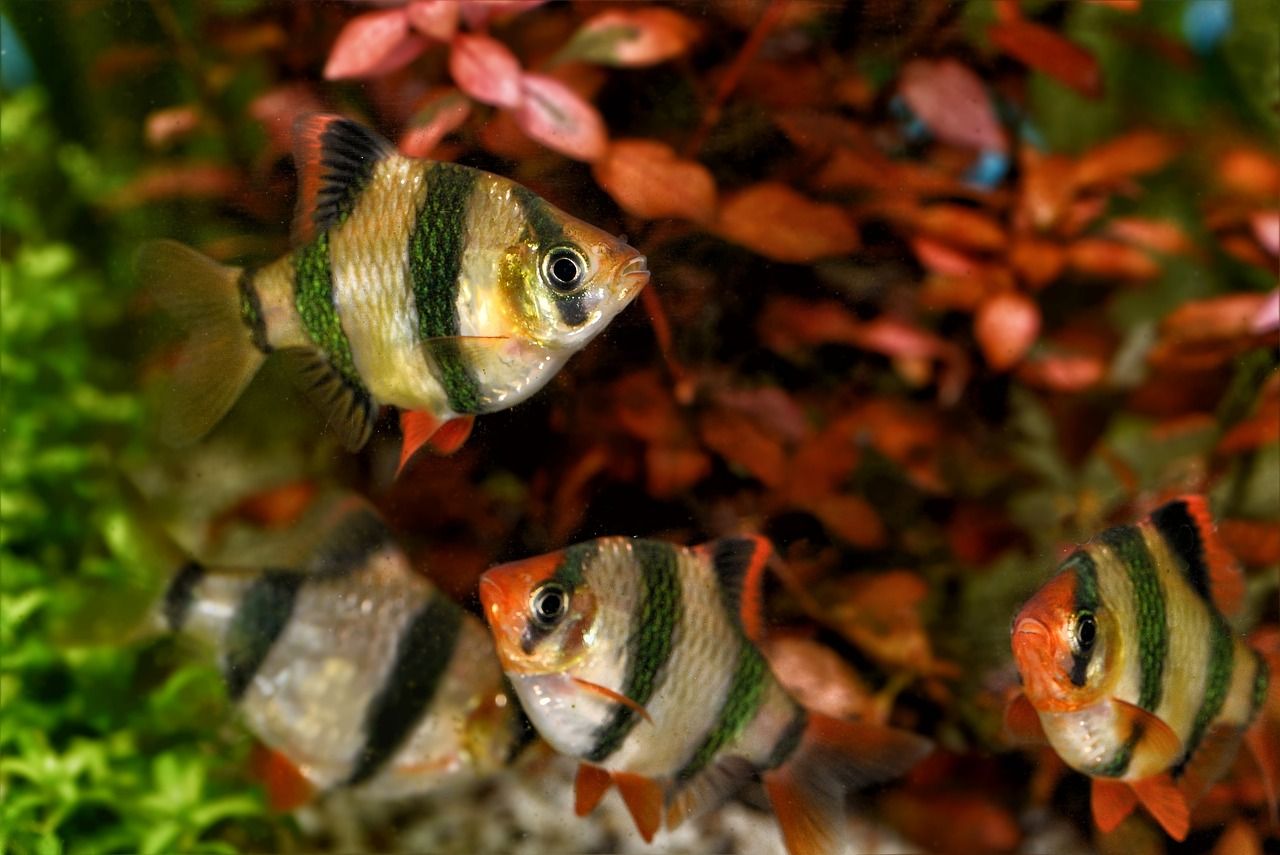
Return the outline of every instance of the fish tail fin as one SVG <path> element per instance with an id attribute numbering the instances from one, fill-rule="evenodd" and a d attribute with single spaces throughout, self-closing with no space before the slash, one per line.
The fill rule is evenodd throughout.
<path id="1" fill-rule="evenodd" d="M 137 272 L 146 294 L 179 325 L 183 339 L 169 377 L 162 381 L 160 409 L 160 435 L 165 442 L 176 447 L 191 444 L 209 432 L 234 404 L 265 360 L 265 351 L 254 344 L 254 333 L 242 312 L 239 283 L 242 269 L 224 266 L 180 243 L 165 240 L 145 243 L 137 255 Z"/>
<path id="2" fill-rule="evenodd" d="M 793 855 L 843 852 L 847 848 L 845 798 L 846 792 L 901 776 L 932 750 L 932 743 L 915 734 L 865 722 L 841 720 L 811 712 L 802 738 L 793 755 L 782 765 L 763 774 L 765 789 L 779 822 L 787 850 Z"/>

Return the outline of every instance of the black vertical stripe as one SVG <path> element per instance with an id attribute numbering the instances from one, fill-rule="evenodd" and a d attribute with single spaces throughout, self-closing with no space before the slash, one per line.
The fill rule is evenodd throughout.
<path id="1" fill-rule="evenodd" d="M 182 629 L 194 600 L 196 588 L 205 574 L 204 566 L 193 560 L 189 560 L 179 569 L 170 582 L 164 596 L 162 609 L 165 622 L 170 630 L 176 632 Z"/>
<path id="2" fill-rule="evenodd" d="M 267 327 L 262 311 L 260 296 L 255 281 L 257 271 L 253 268 L 244 268 L 238 279 L 238 287 L 240 295 L 242 319 L 250 331 L 252 342 L 256 349 L 265 354 L 270 353 L 273 349 L 269 343 Z"/>
<path id="3" fill-rule="evenodd" d="M 364 743 L 357 755 L 347 783 L 354 786 L 370 779 L 388 762 L 415 728 L 430 706 L 454 653 L 463 619 L 463 612 L 457 605 L 442 595 L 434 595 L 411 618 L 401 634 L 393 663 L 382 686 L 367 706 L 363 730 Z"/>
<path id="4" fill-rule="evenodd" d="M 716 542 L 712 554 L 713 569 L 719 585 L 720 594 L 730 619 L 738 629 L 742 630 L 741 605 L 745 577 L 757 553 L 759 546 L 758 541 L 748 538 L 725 538 Z"/>
<path id="5" fill-rule="evenodd" d="M 776 768 L 787 761 L 800 744 L 808 724 L 808 716 L 804 708 L 797 705 L 795 713 L 791 721 L 782 732 L 768 756 L 764 769 L 771 769 Z"/>
<path id="6" fill-rule="evenodd" d="M 1178 500 L 1167 504 L 1154 511 L 1151 518 L 1158 531 L 1181 561 L 1188 581 L 1194 590 L 1207 602 L 1212 602 L 1210 588 L 1209 571 L 1205 558 L 1205 550 L 1196 522 L 1188 511 L 1185 501 Z"/>
<path id="7" fill-rule="evenodd" d="M 312 575 L 330 579 L 339 578 L 364 568 L 371 557 L 393 542 L 383 521 L 373 509 L 361 506 L 344 515 L 318 549 L 312 554 L 305 568 Z"/>
<path id="8" fill-rule="evenodd" d="M 224 659 L 224 678 L 232 701 L 240 699 L 290 620 L 298 592 L 306 577 L 294 571 L 268 570 L 256 579 L 244 593 L 226 632 Z"/>

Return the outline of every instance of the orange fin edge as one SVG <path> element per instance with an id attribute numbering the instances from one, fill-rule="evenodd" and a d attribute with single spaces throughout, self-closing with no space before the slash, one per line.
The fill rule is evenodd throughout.
<path id="1" fill-rule="evenodd" d="M 329 197 L 341 198 L 359 179 L 360 171 L 371 163 L 396 153 L 391 145 L 367 127 L 337 114 L 313 113 L 299 116 L 293 127 L 293 152 L 298 181 L 298 199 L 292 229 L 295 245 L 304 245 L 314 239 L 319 231 L 329 227 L 337 216 Z M 326 148 L 341 150 L 341 157 L 325 157 Z M 323 193 L 326 187 L 337 192 Z"/>
<path id="2" fill-rule="evenodd" d="M 1129 785 L 1117 780 L 1094 778 L 1091 785 L 1090 799 L 1092 816 L 1097 827 L 1105 834 L 1111 833 L 1133 810 L 1137 803 L 1137 796 Z"/>
<path id="3" fill-rule="evenodd" d="M 608 771 L 585 763 L 579 763 L 575 782 L 575 802 L 574 807 L 575 815 L 579 817 L 585 817 L 592 812 L 607 792 L 612 783 L 612 777 Z"/>
<path id="4" fill-rule="evenodd" d="M 614 702 L 620 703 L 628 707 L 644 718 L 650 725 L 654 724 L 653 719 L 645 708 L 632 699 L 620 693 L 595 683 L 576 677 L 572 677 L 573 682 L 582 688 L 588 691 L 606 698 Z"/>
<path id="5" fill-rule="evenodd" d="M 772 543 L 762 535 L 751 534 L 722 538 L 699 546 L 698 550 L 710 560 L 722 587 L 737 599 L 739 621 L 745 635 L 754 643 L 763 639 L 764 614 L 763 601 L 763 580 L 764 572 L 774 551 Z"/>
<path id="6" fill-rule="evenodd" d="M 1217 533 L 1213 518 L 1207 500 L 1203 495 L 1189 494 L 1177 498 L 1163 505 L 1152 513 L 1153 520 L 1163 513 L 1180 506 L 1192 523 L 1203 562 L 1207 570 L 1210 599 L 1223 614 L 1230 616 L 1238 614 L 1244 602 L 1245 584 L 1243 573 L 1231 552 L 1225 547 Z"/>
<path id="7" fill-rule="evenodd" d="M 1190 828 L 1190 811 L 1185 798 L 1168 772 L 1134 782 L 1130 785 L 1143 806 L 1160 824 L 1171 837 L 1180 842 L 1185 840 Z"/>
<path id="8" fill-rule="evenodd" d="M 1035 745 L 1047 744 L 1047 739 L 1037 711 L 1023 692 L 1018 692 L 1005 707 L 1003 720 L 1006 737 L 1016 744 Z"/>
<path id="9" fill-rule="evenodd" d="M 282 813 L 291 812 L 310 802 L 316 794 L 315 788 L 293 761 L 280 752 L 259 742 L 254 742 L 249 759 L 251 774 L 263 783 L 269 809 Z"/>
<path id="10" fill-rule="evenodd" d="M 664 795 L 662 787 L 653 779 L 632 773 L 614 772 L 612 777 L 636 825 L 637 829 L 646 843 L 651 842 L 661 824 Z"/>

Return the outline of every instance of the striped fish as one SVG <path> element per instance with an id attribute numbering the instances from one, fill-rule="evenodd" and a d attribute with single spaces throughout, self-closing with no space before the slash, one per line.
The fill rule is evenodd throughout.
<path id="1" fill-rule="evenodd" d="M 1092 816 L 1104 832 L 1114 829 L 1140 802 L 1174 839 L 1183 840 L 1189 829 L 1189 809 L 1215 779 L 1224 773 L 1242 738 L 1254 748 L 1250 730 L 1274 685 L 1268 662 L 1234 633 L 1226 617 L 1240 609 L 1244 584 L 1238 567 L 1217 539 L 1205 498 L 1191 495 L 1168 502 L 1139 523 L 1109 529 L 1069 556 L 1056 575 L 1025 604 L 1012 626 L 1012 646 L 1025 690 L 1006 711 L 1010 731 L 1033 738 L 1041 734 L 1069 766 L 1092 777 Z M 1274 757 L 1263 768 L 1275 769 Z"/>
<path id="2" fill-rule="evenodd" d="M 306 783 L 299 798 L 272 796 L 278 807 L 294 807 L 315 792 L 350 786 L 378 798 L 422 792 L 491 774 L 504 766 L 531 733 L 507 687 L 490 639 L 482 624 L 415 572 L 375 512 L 360 504 L 342 515 L 323 544 L 300 569 L 235 570 L 209 568 L 188 559 L 168 582 L 156 616 L 165 629 L 198 639 L 217 652 L 228 692 L 257 738 Z M 277 782 L 290 776 L 268 775 Z"/>
<path id="3" fill-rule="evenodd" d="M 481 579 L 480 594 L 503 666 L 536 730 L 559 752 L 580 759 L 575 806 L 579 816 L 590 812 L 612 784 L 617 786 L 643 837 L 649 841 L 665 820 L 669 828 L 726 797 L 749 776 L 760 773 L 791 853 L 839 852 L 845 832 L 844 795 L 846 788 L 894 777 L 912 766 L 929 750 L 929 743 L 918 736 L 866 723 L 840 721 L 803 709 L 778 682 L 752 638 L 760 625 L 760 582 L 772 548 L 761 538 L 729 538 L 691 549 L 655 541 L 606 538 L 489 570 Z"/>
<path id="4" fill-rule="evenodd" d="M 406 441 L 401 464 L 428 439 L 438 450 L 450 451 L 465 440 L 475 415 L 511 407 L 538 391 L 574 353 L 600 332 L 649 280 L 645 259 L 626 243 L 559 210 L 525 188 L 502 177 L 455 164 L 407 158 L 367 128 L 335 115 L 314 115 L 301 119 L 295 130 L 300 190 L 293 252 L 261 268 L 227 268 L 177 243 L 157 242 L 142 247 L 138 274 L 149 294 L 188 333 L 163 396 L 160 424 L 162 438 L 175 446 L 190 443 L 207 433 L 229 410 L 270 353 L 281 350 L 295 365 L 304 387 L 348 449 L 366 443 L 382 403 L 400 408 Z"/>

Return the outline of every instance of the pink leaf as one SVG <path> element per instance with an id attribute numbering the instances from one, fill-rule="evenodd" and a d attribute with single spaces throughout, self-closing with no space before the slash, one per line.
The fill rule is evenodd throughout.
<path id="1" fill-rule="evenodd" d="M 975 336 L 989 365 L 997 371 L 1005 371 L 1020 362 L 1038 336 L 1041 322 L 1039 309 L 1033 301 L 1018 292 L 1005 292 L 992 297 L 980 307 L 974 319 Z"/>
<path id="2" fill-rule="evenodd" d="M 408 64 L 426 48 L 426 41 L 409 31 L 407 15 L 404 9 L 391 9 L 385 11 L 368 13 L 358 16 L 347 23 L 339 34 L 330 53 L 324 72 L 325 79 L 336 79 L 377 76 L 386 74 Z"/>
<path id="3" fill-rule="evenodd" d="M 556 58 L 561 61 L 574 60 L 620 66 L 643 66 L 659 63 L 684 53 L 697 36 L 697 29 L 687 18 L 669 9 L 654 7 L 608 10 L 590 19 L 579 29 Z"/>
<path id="4" fill-rule="evenodd" d="M 191 134 L 198 126 L 202 118 L 199 108 L 191 105 L 184 105 L 155 111 L 147 116 L 145 126 L 145 138 L 151 146 L 162 147 Z"/>
<path id="5" fill-rule="evenodd" d="M 518 59 L 505 45 L 488 36 L 459 34 L 453 39 L 449 62 L 450 73 L 458 87 L 478 101 L 495 106 L 514 108 L 521 103 L 521 69 Z"/>
<path id="6" fill-rule="evenodd" d="M 427 157 L 444 136 L 461 126 L 470 113 L 471 102 L 456 90 L 450 89 L 430 98 L 417 112 L 410 121 L 409 126 L 401 137 L 398 144 L 400 151 L 409 157 Z"/>
<path id="7" fill-rule="evenodd" d="M 457 32 L 459 17 L 459 9 L 457 0 L 417 0 L 407 7 L 406 11 L 409 24 L 421 34 L 442 42 L 449 42 Z"/>
<path id="8" fill-rule="evenodd" d="M 607 133 L 602 119 L 596 109 L 563 83 L 550 77 L 536 74 L 524 74 L 520 86 L 523 97 L 515 116 L 517 124 L 529 137 L 567 156 L 584 161 L 595 161 L 604 155 L 607 145 Z"/>
<path id="9" fill-rule="evenodd" d="M 678 217 L 705 223 L 713 218 L 716 204 L 716 190 L 713 177 L 707 169 L 695 161 L 682 159 L 666 144 L 651 140 L 616 140 L 611 144 L 606 155 L 594 165 L 593 172 L 598 183 L 630 214 L 646 219 Z"/>
<path id="10" fill-rule="evenodd" d="M 1254 317 L 1250 326 L 1251 333 L 1259 334 L 1273 333 L 1280 330 L 1280 289 L 1272 291 Z"/>
<path id="11" fill-rule="evenodd" d="M 307 83 L 298 82 L 278 86 L 263 93 L 250 104 L 249 113 L 257 121 L 261 123 L 268 136 L 272 150 L 278 153 L 291 151 L 293 142 L 292 126 L 299 115 L 324 111 L 324 105 Z"/>
<path id="12" fill-rule="evenodd" d="M 1251 216 L 1250 220 L 1255 236 L 1260 244 L 1273 256 L 1280 256 L 1280 211 L 1258 211 Z"/>
<path id="13" fill-rule="evenodd" d="M 979 77 L 968 68 L 955 60 L 945 59 L 940 61 L 914 60 L 904 68 L 899 86 L 901 94 L 911 109 L 942 142 L 978 149 L 1007 151 L 1007 138 L 995 114 L 985 87 Z"/>

